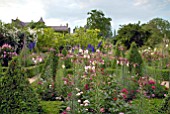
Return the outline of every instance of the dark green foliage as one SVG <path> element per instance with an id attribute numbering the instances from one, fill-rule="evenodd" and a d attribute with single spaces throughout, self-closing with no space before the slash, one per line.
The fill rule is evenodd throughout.
<path id="1" fill-rule="evenodd" d="M 163 114 L 170 114 L 170 91 L 169 93 L 166 97 L 161 105 L 161 108 L 159 110 L 160 113 Z"/>
<path id="2" fill-rule="evenodd" d="M 0 103 L 0 108 L 1 114 L 26 114 L 30 113 L 37 114 L 40 110 L 39 102 L 33 90 L 30 86 L 28 81 L 26 78 L 24 71 L 20 66 L 18 60 L 18 58 L 14 58 L 11 62 L 5 76 L 3 76 L 1 81 L 0 82 Z"/>
<path id="3" fill-rule="evenodd" d="M 140 23 L 136 23 L 138 24 L 130 24 L 121 26 L 121 27 L 118 32 L 118 35 L 116 36 L 115 41 L 121 41 L 127 48 L 128 50 L 130 47 L 132 42 L 134 42 L 138 45 L 136 46 L 140 46 L 140 47 L 144 45 L 144 44 L 147 40 L 151 33 L 148 31 L 143 29 L 140 25 Z"/>
<path id="4" fill-rule="evenodd" d="M 139 53 L 135 42 L 134 41 L 131 45 L 130 49 L 127 55 L 127 59 L 128 59 L 130 64 L 129 65 L 129 71 L 132 72 L 134 68 L 134 71 L 135 73 L 140 75 L 141 77 L 142 71 L 142 65 L 143 61 L 141 56 L 140 53 Z"/>
<path id="5" fill-rule="evenodd" d="M 67 51 L 65 47 L 62 51 L 62 53 L 65 57 L 67 55 Z"/>

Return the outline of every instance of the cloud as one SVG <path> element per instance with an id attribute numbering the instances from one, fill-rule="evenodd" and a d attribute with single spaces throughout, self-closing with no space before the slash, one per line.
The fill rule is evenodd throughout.
<path id="1" fill-rule="evenodd" d="M 149 0 L 135 0 L 134 3 L 135 6 L 146 5 L 147 4 Z"/>
<path id="2" fill-rule="evenodd" d="M 116 0 L 45 0 L 0 0 L 0 20 L 7 22 L 9 22 L 17 17 L 23 21 L 32 21 L 30 20 L 38 21 L 42 16 L 47 25 L 63 25 L 67 23 L 69 24 L 72 29 L 76 26 L 83 26 L 86 24 L 86 20 L 88 16 L 87 13 L 93 9 L 102 10 L 105 15 L 105 17 L 109 17 L 112 18 L 112 28 L 118 29 L 120 24 L 121 25 L 131 23 L 136 23 L 140 21 L 144 23 L 156 17 L 164 18 L 165 19 L 170 20 L 169 13 L 170 15 L 170 0 L 120 0 L 122 1 Z"/>

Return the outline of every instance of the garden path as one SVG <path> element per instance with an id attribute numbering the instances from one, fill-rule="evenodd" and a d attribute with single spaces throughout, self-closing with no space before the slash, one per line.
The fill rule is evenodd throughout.
<path id="1" fill-rule="evenodd" d="M 41 75 L 37 75 L 31 78 L 28 78 L 29 82 L 32 83 L 37 80 L 40 76 Z"/>
<path id="2" fill-rule="evenodd" d="M 164 81 L 160 84 L 163 85 L 165 85 L 168 89 L 169 87 L 169 81 Z"/>

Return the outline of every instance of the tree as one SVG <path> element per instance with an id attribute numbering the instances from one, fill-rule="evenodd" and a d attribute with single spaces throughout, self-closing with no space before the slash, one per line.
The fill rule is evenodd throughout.
<path id="1" fill-rule="evenodd" d="M 34 91 L 30 86 L 26 76 L 23 69 L 22 68 L 19 63 L 19 58 L 14 58 L 11 62 L 6 73 L 0 80 L 0 109 L 2 114 L 12 114 L 10 113 L 17 114 L 21 114 L 19 113 L 26 114 L 31 113 L 36 114 L 40 111 L 39 102 Z"/>
<path id="2" fill-rule="evenodd" d="M 159 18 L 155 18 L 151 20 L 146 24 L 142 25 L 142 28 L 147 31 L 150 31 L 151 33 L 150 38 L 149 36 L 147 43 L 146 41 L 146 45 L 150 46 L 151 47 L 155 46 L 155 45 L 160 43 L 166 34 L 167 39 L 168 38 L 170 38 L 170 23 L 166 20 Z"/>
<path id="3" fill-rule="evenodd" d="M 100 34 L 98 35 L 100 35 L 107 38 L 107 37 L 111 37 L 112 35 L 111 27 L 111 23 L 112 19 L 110 18 L 106 18 L 103 12 L 102 11 L 92 10 L 91 11 L 91 12 L 86 13 L 91 16 L 87 18 L 87 22 L 86 27 L 89 29 L 98 29 L 100 30 Z"/>
<path id="4" fill-rule="evenodd" d="M 131 24 L 131 23 L 127 25 L 122 25 L 120 29 L 118 30 L 118 34 L 115 39 L 115 42 L 119 41 L 127 47 L 127 49 L 129 49 L 132 42 L 135 42 L 138 47 L 140 47 L 144 45 L 144 44 L 147 40 L 150 35 L 150 32 L 143 29 L 142 28 L 140 25 L 140 22 L 136 23 L 138 24 Z"/>

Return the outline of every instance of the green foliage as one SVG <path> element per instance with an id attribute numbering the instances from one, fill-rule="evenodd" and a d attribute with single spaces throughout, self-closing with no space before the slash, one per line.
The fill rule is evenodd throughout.
<path id="1" fill-rule="evenodd" d="M 141 77 L 142 71 L 142 65 L 143 61 L 141 56 L 139 52 L 138 53 L 138 49 L 135 42 L 134 41 L 131 45 L 130 49 L 127 55 L 127 59 L 128 59 L 130 64 L 129 67 L 129 71 L 132 72 L 134 68 L 135 73 L 140 75 Z"/>
<path id="2" fill-rule="evenodd" d="M 149 47 L 153 47 L 161 42 L 163 37 L 166 35 L 167 38 L 170 38 L 170 22 L 167 20 L 165 20 L 161 18 L 155 18 L 151 20 L 146 24 L 142 25 L 142 28 L 146 30 L 151 32 L 151 36 L 149 37 L 147 43 L 146 41 L 146 45 L 151 46 Z"/>
<path id="3" fill-rule="evenodd" d="M 11 62 L 5 76 L 3 76 L 1 81 L 0 82 L 0 87 L 1 91 L 0 92 L 0 96 L 1 102 L 0 107 L 1 113 L 8 114 L 14 113 L 15 114 L 23 113 L 24 114 L 32 113 L 37 114 L 40 110 L 39 102 L 33 90 L 30 86 L 28 80 L 27 80 L 23 69 L 20 67 L 19 63 L 18 58 L 14 58 Z"/>
<path id="4" fill-rule="evenodd" d="M 106 38 L 109 37 L 113 36 L 112 35 L 111 24 L 111 20 L 113 19 L 109 18 L 106 18 L 103 12 L 102 11 L 92 10 L 91 11 L 91 12 L 86 13 L 91 16 L 87 18 L 87 23 L 86 25 L 88 29 L 99 29 L 100 31 L 99 35 L 100 35 Z"/>
<path id="5" fill-rule="evenodd" d="M 44 114 L 59 114 L 62 108 L 63 104 L 62 102 L 56 101 L 41 101 L 40 104 L 42 107 Z"/>
<path id="6" fill-rule="evenodd" d="M 147 40 L 150 35 L 150 32 L 146 30 L 143 29 L 140 25 L 140 23 L 136 23 L 138 24 L 134 24 L 122 25 L 121 27 L 118 31 L 118 35 L 117 35 L 115 40 L 117 41 L 121 41 L 127 48 L 128 50 L 130 47 L 132 42 L 134 42 L 138 45 L 136 46 L 140 46 L 140 47 L 144 45 L 144 44 Z"/>
<path id="7" fill-rule="evenodd" d="M 149 76 L 158 80 L 162 80 L 167 81 L 169 80 L 170 73 L 169 69 L 159 69 L 152 67 L 146 66 L 146 70 L 147 68 L 146 72 Z"/>
<path id="8" fill-rule="evenodd" d="M 24 68 L 26 73 L 29 79 L 30 78 L 31 78 L 41 73 L 42 69 L 44 65 L 45 64 L 39 64 L 39 65 L 27 67 Z"/>
<path id="9" fill-rule="evenodd" d="M 170 112 L 170 91 L 169 93 L 165 98 L 162 104 L 161 105 L 160 109 L 158 111 L 161 113 L 165 114 L 169 114 Z"/>
<path id="10" fill-rule="evenodd" d="M 132 102 L 132 106 L 134 107 L 135 113 L 133 114 L 160 114 L 158 111 L 158 109 L 160 106 L 162 102 L 162 99 L 150 99 L 140 98 L 138 99 L 137 99 L 133 101 Z M 163 114 L 169 114 L 167 113 L 160 113 Z"/>

